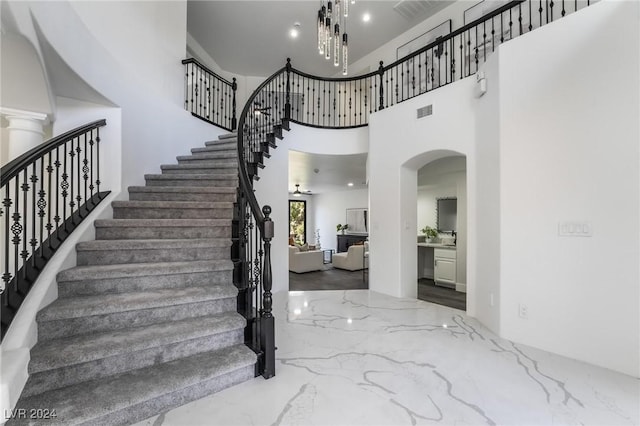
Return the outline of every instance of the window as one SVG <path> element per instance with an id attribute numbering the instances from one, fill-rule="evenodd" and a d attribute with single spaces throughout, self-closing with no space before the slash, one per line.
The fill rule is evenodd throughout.
<path id="1" fill-rule="evenodd" d="M 289 203 L 290 236 L 296 244 L 302 244 L 306 243 L 306 201 L 302 200 L 290 200 Z"/>

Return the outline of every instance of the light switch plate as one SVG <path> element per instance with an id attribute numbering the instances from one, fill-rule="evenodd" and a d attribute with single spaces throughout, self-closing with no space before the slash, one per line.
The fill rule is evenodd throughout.
<path id="1" fill-rule="evenodd" d="M 564 237 L 592 237 L 592 227 L 590 223 L 582 221 L 563 221 L 558 224 L 558 235 Z"/>

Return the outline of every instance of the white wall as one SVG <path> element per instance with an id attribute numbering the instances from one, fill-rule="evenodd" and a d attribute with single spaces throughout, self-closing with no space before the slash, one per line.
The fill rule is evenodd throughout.
<path id="1" fill-rule="evenodd" d="M 316 227 L 320 229 L 321 241 L 322 247 L 326 249 L 337 249 L 337 235 L 336 226 L 338 223 L 343 224 L 346 222 L 346 209 L 351 208 L 368 208 L 369 203 L 368 196 L 368 189 L 359 189 L 330 192 L 314 195 L 314 203 L 315 207 L 314 212 Z"/>
<path id="2" fill-rule="evenodd" d="M 476 206 L 476 215 L 468 215 L 468 227 L 476 231 L 469 236 L 468 247 L 482 247 L 468 258 L 468 272 L 475 275 L 475 287 L 473 287 L 477 318 L 496 333 L 500 333 L 500 255 L 501 251 L 500 240 L 501 231 L 500 224 L 500 174 L 499 159 L 500 137 L 499 120 L 501 88 L 498 83 L 498 61 L 500 54 L 500 48 L 488 59 L 483 68 L 487 78 L 487 93 L 477 100 L 475 129 L 477 141 L 475 148 L 477 162 L 467 163 L 469 180 L 468 203 Z"/>
<path id="3" fill-rule="evenodd" d="M 418 228 L 417 215 L 417 170 L 425 164 L 443 157 L 462 154 L 467 156 L 467 164 L 475 162 L 473 148 L 474 140 L 473 80 L 466 79 L 373 114 L 370 122 L 369 183 L 371 219 L 371 260 L 370 289 L 395 296 L 415 298 L 417 294 L 417 259 L 416 232 Z M 416 109 L 429 104 L 433 104 L 433 115 L 420 119 L 416 119 Z M 474 314 L 473 298 L 468 299 L 468 313 Z M 471 295 L 472 280 L 470 275 L 467 280 L 468 290 Z M 475 206 L 469 204 L 468 214 L 473 215 Z M 469 257 L 473 255 L 474 249 L 469 247 Z"/>
<path id="4" fill-rule="evenodd" d="M 2 32 L 0 36 L 0 91 L 1 95 L 0 106 L 26 111 L 43 113 L 51 116 L 53 112 L 52 102 L 49 98 L 49 90 L 44 71 L 37 52 L 32 43 L 20 34 Z"/>
<path id="5" fill-rule="evenodd" d="M 500 53 L 499 83 L 500 87 L 501 295 L 501 333 L 506 338 L 636 376 L 640 375 L 640 277 L 638 269 L 639 249 L 639 139 L 638 122 L 640 115 L 638 52 L 640 19 L 638 2 L 603 1 L 587 9 L 504 45 Z M 593 233 L 591 237 L 558 237 L 558 224 L 564 221 L 589 222 Z M 528 306 L 528 320 L 518 317 L 519 303 Z"/>

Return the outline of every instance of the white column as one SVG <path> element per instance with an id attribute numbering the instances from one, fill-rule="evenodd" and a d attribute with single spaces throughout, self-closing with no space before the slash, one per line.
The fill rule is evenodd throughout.
<path id="1" fill-rule="evenodd" d="M 47 121 L 47 114 L 1 107 L 0 114 L 6 118 L 9 122 L 8 131 L 8 141 L 3 141 L 3 144 L 8 143 L 8 148 L 6 151 L 8 158 L 4 159 L 3 163 L 7 163 L 12 160 L 42 143 L 44 135 L 43 127 Z"/>

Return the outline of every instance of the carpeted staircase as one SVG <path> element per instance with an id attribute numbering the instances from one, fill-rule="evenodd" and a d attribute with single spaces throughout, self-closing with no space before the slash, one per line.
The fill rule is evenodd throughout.
<path id="1" fill-rule="evenodd" d="M 161 166 L 162 175 L 146 175 L 146 187 L 129 187 L 130 201 L 113 201 L 114 219 L 95 221 L 96 240 L 77 244 L 77 267 L 58 273 L 59 298 L 38 313 L 38 343 L 32 348 L 28 381 L 16 408 L 55 410 L 56 418 L 40 420 L 44 423 L 75 424 L 130 424 L 255 377 L 256 354 L 243 344 L 245 319 L 235 311 L 237 291 L 232 282 L 232 264 L 230 257 L 232 216 L 237 184 L 237 159 L 235 134 L 229 134 L 192 151 L 192 155 L 178 157 L 178 164 Z M 8 424 L 30 424 L 36 419 L 15 419 Z"/>

